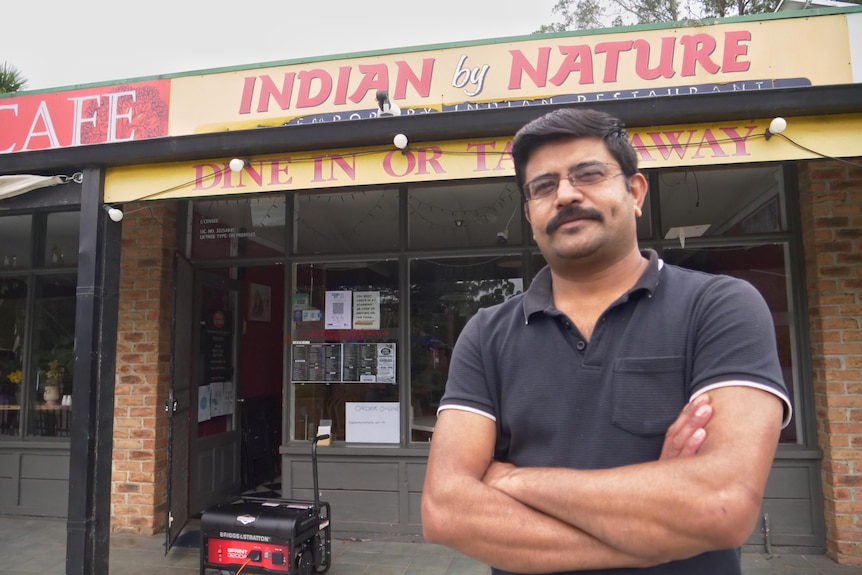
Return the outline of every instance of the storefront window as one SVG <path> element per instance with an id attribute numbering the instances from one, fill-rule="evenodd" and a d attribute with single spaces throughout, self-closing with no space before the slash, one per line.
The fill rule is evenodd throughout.
<path id="1" fill-rule="evenodd" d="M 27 378 L 28 390 L 22 399 L 28 406 L 28 435 L 48 437 L 68 437 L 71 429 L 72 372 L 74 361 L 74 342 L 76 291 L 76 277 L 73 273 L 62 275 L 37 277 L 35 283 L 34 346 Z"/>
<path id="2" fill-rule="evenodd" d="M 772 313 L 775 326 L 779 357 L 786 387 L 790 394 L 791 402 L 794 406 L 794 416 L 789 425 L 781 433 L 781 443 L 796 443 L 801 435 L 797 428 L 799 409 L 795 399 L 799 397 L 799 369 L 795 355 L 798 346 L 794 340 L 796 332 L 795 315 L 789 304 L 789 294 L 791 289 L 788 251 L 789 247 L 784 244 L 755 246 L 689 249 L 666 249 L 661 256 L 666 262 L 690 269 L 715 274 L 723 274 L 746 280 L 756 288 L 765 299 Z"/>
<path id="3" fill-rule="evenodd" d="M 32 216 L 28 215 L 0 216 L 0 270 L 6 271 L 14 269 L 28 268 L 31 264 L 31 250 Z"/>
<path id="4" fill-rule="evenodd" d="M 321 428 L 328 426 L 332 440 L 354 443 L 398 444 L 401 440 L 401 410 L 398 375 L 398 349 L 400 301 L 398 261 L 352 262 L 300 264 L 295 267 L 295 292 L 292 297 L 292 333 L 288 371 L 294 398 L 291 437 L 297 440 L 312 439 Z"/>
<path id="5" fill-rule="evenodd" d="M 43 254 L 43 264 L 47 267 L 53 267 L 76 266 L 78 259 L 80 212 L 60 212 L 47 215 L 45 250 Z"/>
<path id="6" fill-rule="evenodd" d="M 465 324 L 479 309 L 500 303 L 523 291 L 520 257 L 515 256 L 446 258 L 413 260 L 410 264 L 411 307 L 410 320 L 410 409 L 411 441 L 429 441 L 435 425 L 437 409 L 445 387 L 452 349 Z"/>
<path id="7" fill-rule="evenodd" d="M 27 284 L 24 279 L 13 277 L 0 278 L 0 436 L 17 436 L 19 432 L 20 411 L 22 392 L 26 386 L 23 382 L 23 345 L 27 288 Z"/>
<path id="8" fill-rule="evenodd" d="M 409 244 L 411 249 L 463 248 L 521 244 L 522 239 L 522 201 L 516 186 L 510 182 L 481 183 L 410 186 L 408 202 Z"/>
<path id="9" fill-rule="evenodd" d="M 745 167 L 661 170 L 658 175 L 663 239 L 694 238 L 705 236 L 722 236 L 777 232 L 786 230 L 783 172 L 780 165 L 753 165 Z"/>
<path id="10" fill-rule="evenodd" d="M 261 194 L 250 197 L 242 197 L 237 199 L 193 201 L 190 215 L 188 245 L 192 259 L 217 259 L 238 257 L 261 258 L 279 256 L 285 253 L 286 240 L 285 221 L 285 194 Z"/>
<path id="11" fill-rule="evenodd" d="M 295 254 L 323 254 L 391 251 L 397 250 L 399 245 L 398 189 L 376 189 L 340 192 L 330 191 L 315 193 L 303 193 L 295 195 Z"/>

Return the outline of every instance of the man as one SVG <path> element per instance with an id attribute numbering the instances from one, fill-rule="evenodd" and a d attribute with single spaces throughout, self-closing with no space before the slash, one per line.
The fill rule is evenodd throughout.
<path id="1" fill-rule="evenodd" d="M 639 252 L 635 229 L 647 192 L 647 181 L 637 170 L 637 157 L 619 120 L 595 111 L 571 108 L 554 111 L 524 126 L 514 138 L 512 154 L 518 183 L 525 195 L 525 214 L 548 266 L 539 272 L 526 293 L 478 313 L 464 329 L 455 348 L 431 446 L 421 510 L 425 537 L 492 565 L 494 573 L 627 573 L 729 575 L 740 573 L 739 550 L 755 526 L 782 423 L 790 408 L 778 361 L 772 316 L 756 289 L 740 280 L 694 272 L 663 264 L 654 251 Z"/>

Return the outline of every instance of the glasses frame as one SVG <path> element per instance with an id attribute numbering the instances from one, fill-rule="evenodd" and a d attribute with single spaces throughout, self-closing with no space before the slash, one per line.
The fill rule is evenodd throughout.
<path id="1" fill-rule="evenodd" d="M 558 191 L 560 182 L 564 179 L 568 180 L 572 187 L 585 188 L 590 188 L 605 182 L 613 178 L 623 175 L 622 170 L 614 174 L 610 174 L 603 177 L 598 180 L 590 182 L 581 182 L 576 179 L 575 172 L 582 169 L 597 165 L 612 166 L 619 167 L 616 163 L 610 162 L 586 162 L 574 166 L 569 169 L 565 175 L 551 174 L 547 174 L 537 177 L 523 185 L 522 192 L 527 201 L 542 199 L 550 196 L 554 194 Z M 549 181 L 553 178 L 556 178 L 556 184 L 553 189 L 540 195 L 531 194 L 531 190 L 532 185 L 539 181 Z"/>

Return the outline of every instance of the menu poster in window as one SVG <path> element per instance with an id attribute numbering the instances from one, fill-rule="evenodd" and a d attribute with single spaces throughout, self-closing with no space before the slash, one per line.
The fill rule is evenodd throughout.
<path id="1" fill-rule="evenodd" d="M 303 383 L 308 382 L 340 382 L 342 365 L 342 344 L 302 343 L 294 343 L 292 347 L 291 381 Z"/>
<path id="2" fill-rule="evenodd" d="M 324 329 L 351 329 L 352 325 L 351 321 L 352 313 L 352 299 L 350 291 L 327 291 L 325 298 L 325 306 L 324 308 L 325 318 Z"/>
<path id="3" fill-rule="evenodd" d="M 380 291 L 358 291 L 353 293 L 353 329 L 380 330 Z"/>
<path id="4" fill-rule="evenodd" d="M 400 406 L 398 402 L 347 402 L 345 406 L 346 424 L 346 441 L 358 443 L 398 443 L 400 439 Z"/>
<path id="5" fill-rule="evenodd" d="M 381 383 L 396 383 L 395 356 L 395 343 L 382 343 L 377 345 L 377 381 Z"/>
<path id="6" fill-rule="evenodd" d="M 395 383 L 395 343 L 348 343 L 343 345 L 343 382 L 380 383 Z"/>

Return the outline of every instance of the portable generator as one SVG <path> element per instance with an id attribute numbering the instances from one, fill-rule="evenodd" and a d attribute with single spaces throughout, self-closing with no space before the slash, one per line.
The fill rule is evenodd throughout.
<path id="1" fill-rule="evenodd" d="M 329 503 L 320 501 L 318 483 L 317 458 L 317 442 L 329 438 L 328 434 L 314 437 L 312 444 L 312 464 L 314 501 L 308 501 L 242 496 L 207 509 L 201 516 L 201 544 L 200 575 L 210 575 L 217 573 L 250 573 L 292 575 L 324 574 L 329 569 L 331 561 L 331 512 Z"/>

